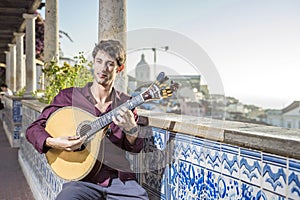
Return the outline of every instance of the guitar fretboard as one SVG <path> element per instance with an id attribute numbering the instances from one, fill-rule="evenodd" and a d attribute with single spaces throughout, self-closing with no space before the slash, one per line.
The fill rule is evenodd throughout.
<path id="1" fill-rule="evenodd" d="M 139 95 L 134 97 L 116 108 L 109 112 L 101 116 L 92 122 L 90 124 L 92 129 L 88 135 L 89 135 L 89 137 L 93 135 L 100 130 L 112 122 L 112 117 L 115 116 L 115 118 L 118 114 L 121 107 L 125 107 L 130 110 L 131 110 L 145 102 L 141 94 Z"/>

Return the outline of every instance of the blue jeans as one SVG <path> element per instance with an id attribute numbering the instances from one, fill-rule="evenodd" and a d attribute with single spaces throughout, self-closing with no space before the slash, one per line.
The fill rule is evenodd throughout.
<path id="1" fill-rule="evenodd" d="M 96 184 L 85 182 L 79 181 L 73 182 L 69 182 L 64 184 L 61 192 L 57 196 L 56 200 L 106 200 L 104 199 L 111 200 L 138 200 L 136 199 L 148 200 L 148 196 L 146 191 L 134 180 L 130 180 L 123 183 L 119 178 L 114 178 L 116 179 L 112 179 L 111 185 L 108 187 L 103 187 Z"/>

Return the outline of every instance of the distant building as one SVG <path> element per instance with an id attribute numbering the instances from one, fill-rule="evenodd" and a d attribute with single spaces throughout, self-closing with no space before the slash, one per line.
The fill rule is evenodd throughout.
<path id="1" fill-rule="evenodd" d="M 300 101 L 294 101 L 293 103 L 286 107 L 287 108 L 282 109 L 282 113 L 283 127 L 290 128 L 296 128 L 300 129 Z"/>
<path id="2" fill-rule="evenodd" d="M 141 59 L 136 66 L 135 71 L 136 79 L 137 83 L 137 87 L 138 87 L 150 81 L 150 68 L 149 64 L 145 61 L 145 56 L 143 53 L 141 56 Z"/>
<path id="3" fill-rule="evenodd" d="M 244 105 L 242 103 L 238 102 L 238 103 L 229 104 L 226 108 L 226 111 L 229 112 L 235 112 L 244 113 Z"/>
<path id="4" fill-rule="evenodd" d="M 135 78 L 129 75 L 127 75 L 128 79 L 128 92 L 127 90 L 128 94 L 132 95 L 135 91 L 137 87 L 137 83 Z"/>
<path id="5" fill-rule="evenodd" d="M 195 92 L 200 92 L 201 90 L 200 81 L 201 83 L 201 76 L 199 75 L 169 75 L 169 78 L 175 82 L 179 83 L 181 88 L 187 87 L 191 89 Z"/>
<path id="6" fill-rule="evenodd" d="M 238 102 L 236 103 L 228 104 L 226 107 L 226 119 L 231 120 L 236 120 L 241 119 L 241 116 L 244 116 L 244 105 L 242 103 Z"/>
<path id="7" fill-rule="evenodd" d="M 239 100 L 233 97 L 226 97 L 225 103 L 226 105 L 226 114 L 225 116 L 226 120 L 238 121 L 247 123 L 251 123 L 268 125 L 266 122 L 266 117 L 265 112 L 262 108 L 252 105 L 246 105 L 242 104 Z"/>
<path id="8" fill-rule="evenodd" d="M 289 105 L 281 110 L 267 110 L 266 113 L 266 122 L 271 125 L 276 126 L 287 128 L 295 128 L 300 129 L 300 101 L 294 101 Z"/>
<path id="9" fill-rule="evenodd" d="M 282 120 L 282 111 L 280 110 L 271 109 L 266 111 L 266 121 L 265 121 L 266 123 L 274 126 L 283 127 Z"/>
<path id="10" fill-rule="evenodd" d="M 180 104 L 180 108 L 181 114 L 193 116 L 204 116 L 205 114 L 205 109 L 202 105 L 201 103 L 195 102 L 181 102 Z"/>

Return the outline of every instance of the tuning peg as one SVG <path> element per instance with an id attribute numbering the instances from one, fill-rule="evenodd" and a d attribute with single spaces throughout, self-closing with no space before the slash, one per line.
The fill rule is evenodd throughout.
<path id="1" fill-rule="evenodd" d="M 165 75 L 164 82 L 169 80 L 169 78 L 170 77 L 166 76 Z"/>
<path id="2" fill-rule="evenodd" d="M 172 91 L 177 91 L 177 90 L 180 86 L 180 84 L 175 82 L 172 80 L 171 81 L 171 87 Z"/>
<path id="3" fill-rule="evenodd" d="M 164 79 L 165 76 L 164 72 L 160 72 L 156 79 L 160 84 Z"/>

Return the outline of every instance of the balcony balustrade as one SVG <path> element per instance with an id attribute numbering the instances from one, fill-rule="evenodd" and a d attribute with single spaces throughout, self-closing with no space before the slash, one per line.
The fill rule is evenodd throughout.
<path id="1" fill-rule="evenodd" d="M 141 131 L 145 139 L 144 151 L 137 155 L 127 155 L 138 175 L 138 179 L 141 184 L 148 192 L 150 199 L 274 199 L 291 199 L 296 200 L 300 199 L 300 131 L 295 129 L 289 129 L 236 122 L 223 121 L 187 116 L 183 116 L 172 114 L 153 113 L 139 109 L 140 116 L 148 117 L 149 126 L 143 127 Z M 35 100 L 22 100 L 22 126 L 20 138 L 19 161 L 36 199 L 54 199 L 65 181 L 55 175 L 49 167 L 44 155 L 38 153 L 24 137 L 25 128 L 37 118 L 45 105 Z M 7 123 L 5 117 L 3 123 Z"/>

